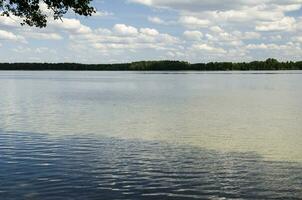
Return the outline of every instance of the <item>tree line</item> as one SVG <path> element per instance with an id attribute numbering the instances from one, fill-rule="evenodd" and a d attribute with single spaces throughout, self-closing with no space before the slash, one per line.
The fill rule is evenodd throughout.
<path id="1" fill-rule="evenodd" d="M 302 70 L 302 61 L 294 62 L 279 62 L 275 59 L 270 58 L 265 61 L 241 62 L 242 63 L 224 62 L 216 62 L 202 63 L 190 64 L 189 62 L 179 61 L 144 61 L 128 63 L 114 64 L 90 64 L 68 63 L 0 63 L 0 70 L 65 70 L 98 71 L 178 71 L 185 70 L 208 71 L 237 71 L 260 70 Z"/>

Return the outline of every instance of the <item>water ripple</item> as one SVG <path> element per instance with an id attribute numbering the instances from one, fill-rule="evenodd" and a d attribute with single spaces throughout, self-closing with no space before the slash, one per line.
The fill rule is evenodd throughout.
<path id="1" fill-rule="evenodd" d="M 256 154 L 251 152 L 247 153 L 225 153 L 180 145 L 174 145 L 151 141 L 125 140 L 92 135 L 84 137 L 71 137 L 57 138 L 46 134 L 13 132 L 2 132 L 0 134 L 0 199 L 44 199 L 48 200 L 57 199 L 299 199 L 302 195 L 302 167 L 300 163 L 287 162 L 266 161 Z"/>

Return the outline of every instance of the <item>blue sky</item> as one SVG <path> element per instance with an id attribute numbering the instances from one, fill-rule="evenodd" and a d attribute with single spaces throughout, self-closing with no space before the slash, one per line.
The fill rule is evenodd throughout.
<path id="1" fill-rule="evenodd" d="M 302 0 L 194 0 L 110 0 L 105 1 L 95 0 L 92 4 L 99 10 L 93 17 L 80 17 L 70 12 L 64 17 L 63 22 L 49 19 L 48 27 L 43 29 L 20 26 L 20 19 L 14 17 L 8 18 L 0 17 L 0 62 L 69 62 L 92 63 L 109 63 L 128 62 L 142 60 L 183 60 L 191 62 L 232 61 L 242 61 L 263 60 L 269 57 L 273 57 L 283 61 L 290 60 L 302 60 Z M 44 12 L 52 14 L 44 5 L 41 5 Z"/>

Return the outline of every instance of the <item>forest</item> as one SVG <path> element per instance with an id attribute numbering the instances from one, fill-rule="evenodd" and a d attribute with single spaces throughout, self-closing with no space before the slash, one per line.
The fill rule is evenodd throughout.
<path id="1" fill-rule="evenodd" d="M 243 62 L 239 63 L 227 62 L 220 62 L 198 63 L 192 64 L 188 62 L 180 61 L 144 61 L 128 63 L 112 64 L 90 64 L 68 63 L 0 63 L 0 70 L 64 70 L 68 70 L 95 71 L 186 71 L 190 70 L 195 71 L 242 71 L 275 70 L 302 70 L 302 61 L 294 62 L 280 62 L 275 59 L 270 58 L 264 61 Z"/>

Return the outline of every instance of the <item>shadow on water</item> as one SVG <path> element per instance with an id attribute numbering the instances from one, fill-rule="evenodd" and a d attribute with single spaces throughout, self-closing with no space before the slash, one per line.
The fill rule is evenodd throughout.
<path id="1" fill-rule="evenodd" d="M 154 141 L 128 140 L 95 136 L 72 136 L 56 137 L 45 134 L 14 132 L 4 132 L 0 130 L 0 199 L 8 200 L 13 199 L 91 199 L 218 199 L 298 199 L 302 197 L 302 167 L 301 163 L 266 161 L 256 154 L 251 152 L 247 153 L 225 153 L 186 146 L 173 145 Z"/>

